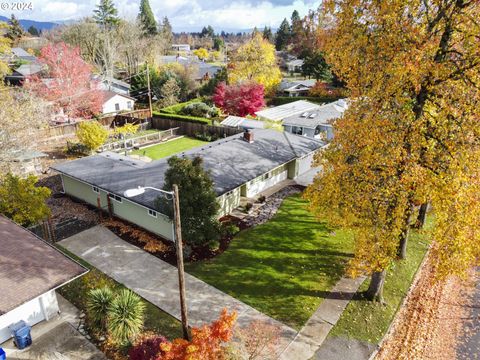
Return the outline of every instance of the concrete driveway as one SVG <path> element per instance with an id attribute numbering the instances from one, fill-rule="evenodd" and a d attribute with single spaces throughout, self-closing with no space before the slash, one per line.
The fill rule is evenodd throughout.
<path id="1" fill-rule="evenodd" d="M 99 225 L 62 241 L 58 243 L 93 266 L 124 285 L 164 311 L 178 319 L 181 318 L 179 301 L 178 278 L 177 268 L 133 245 L 121 239 L 103 226 Z M 237 323 L 241 326 L 249 323 L 253 320 L 259 319 L 277 325 L 281 330 L 281 343 L 278 350 L 283 350 L 293 339 L 297 332 L 289 327 L 275 320 L 193 276 L 185 273 L 186 293 L 190 325 L 197 327 L 216 320 L 223 308 L 237 311 L 238 315 Z"/>

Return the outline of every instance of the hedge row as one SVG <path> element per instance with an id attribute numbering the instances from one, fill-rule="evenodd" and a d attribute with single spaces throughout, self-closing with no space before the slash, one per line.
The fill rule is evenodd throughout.
<path id="1" fill-rule="evenodd" d="M 341 98 L 342 97 L 313 97 L 303 96 L 300 96 L 296 97 L 275 97 L 267 100 L 268 105 L 275 106 L 277 106 L 289 103 L 300 100 L 304 100 L 315 103 L 329 103 L 337 100 Z"/>
<path id="2" fill-rule="evenodd" d="M 199 98 L 196 98 L 189 101 L 172 105 L 161 109 L 160 110 L 161 113 L 177 114 L 186 106 L 190 104 L 199 102 L 203 102 L 203 99 Z"/>
<path id="3" fill-rule="evenodd" d="M 162 108 L 162 112 L 153 111 L 153 115 L 158 117 L 161 118 L 174 120 L 178 120 L 187 122 L 205 124 L 210 125 L 213 121 L 210 119 L 199 117 L 190 116 L 171 113 L 164 113 Z"/>

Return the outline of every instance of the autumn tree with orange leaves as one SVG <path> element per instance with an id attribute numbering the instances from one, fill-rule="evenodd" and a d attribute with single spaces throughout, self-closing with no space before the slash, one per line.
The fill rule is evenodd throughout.
<path id="1" fill-rule="evenodd" d="M 480 260 L 480 117 L 480 2 L 473 0 L 326 0 L 321 18 L 329 20 L 323 30 L 327 60 L 336 74 L 345 82 L 352 95 L 350 108 L 335 126 L 335 139 L 317 161 L 325 167 L 305 194 L 317 214 L 354 231 L 356 243 L 355 257 L 350 264 L 351 274 L 366 273 L 372 275 L 367 295 L 372 299 L 381 301 L 386 272 L 397 259 L 406 257 L 408 232 L 416 206 L 430 201 L 435 213 L 432 235 L 432 254 L 437 258 L 437 274 L 442 277 L 451 274 L 461 275 Z"/>
<path id="2" fill-rule="evenodd" d="M 231 340 L 233 333 L 233 329 L 237 316 L 236 311 L 229 314 L 225 308 L 221 314 L 219 319 L 211 324 L 203 326 L 199 328 L 192 328 L 191 333 L 191 341 L 180 339 L 176 339 L 171 342 L 164 342 L 160 344 L 161 353 L 156 360 L 221 360 L 226 358 L 225 349 L 223 345 Z"/>

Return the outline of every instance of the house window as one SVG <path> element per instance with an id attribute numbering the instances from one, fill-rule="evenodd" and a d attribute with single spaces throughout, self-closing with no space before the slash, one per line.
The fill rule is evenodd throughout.
<path id="1" fill-rule="evenodd" d="M 115 103 L 115 110 L 118 111 L 120 110 L 120 104 L 119 103 Z"/>
<path id="2" fill-rule="evenodd" d="M 295 134 L 299 135 L 303 135 L 303 129 L 302 127 L 292 126 L 292 133 Z"/>
<path id="3" fill-rule="evenodd" d="M 127 102 L 127 107 L 128 109 L 132 109 L 132 102 L 130 101 Z"/>
<path id="4" fill-rule="evenodd" d="M 109 198 L 110 198 L 120 203 L 122 202 L 122 198 L 120 196 L 110 193 L 108 194 Z"/>
<path id="5" fill-rule="evenodd" d="M 94 186 L 92 186 L 92 191 L 98 194 L 99 192 L 99 191 L 98 187 Z"/>
<path id="6" fill-rule="evenodd" d="M 149 209 L 148 212 L 149 215 L 153 217 L 157 218 L 157 212 L 153 210 Z"/>

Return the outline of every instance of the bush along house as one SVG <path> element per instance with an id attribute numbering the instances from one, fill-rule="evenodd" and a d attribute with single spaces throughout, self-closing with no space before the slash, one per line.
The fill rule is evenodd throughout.
<path id="1" fill-rule="evenodd" d="M 241 197 L 253 198 L 258 194 L 286 179 L 293 179 L 311 169 L 314 154 L 327 144 L 318 140 L 268 129 L 254 129 L 207 144 L 176 155 L 180 157 L 202 157 L 205 170 L 209 171 L 221 206 L 219 216 L 226 215 L 240 205 Z M 61 174 L 64 192 L 68 195 L 110 212 L 111 214 L 140 226 L 169 240 L 173 240 L 171 220 L 155 207 L 158 192 L 147 190 L 141 195 L 127 199 L 123 194 L 128 189 L 147 186 L 162 188 L 164 184 L 164 174 L 168 168 L 167 159 L 161 159 L 148 163 L 114 153 L 106 152 L 56 165 L 52 168 Z"/>

